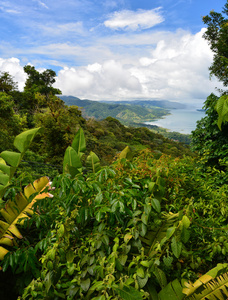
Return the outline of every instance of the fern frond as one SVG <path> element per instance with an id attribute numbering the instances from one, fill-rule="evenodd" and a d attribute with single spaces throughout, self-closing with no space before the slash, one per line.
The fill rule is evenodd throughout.
<path id="1" fill-rule="evenodd" d="M 151 230 L 148 230 L 147 234 L 143 237 L 140 237 L 141 240 L 144 244 L 146 251 L 149 256 L 153 256 L 154 252 L 154 247 L 157 242 L 159 242 L 159 243 L 166 237 L 167 229 L 174 226 L 175 223 L 179 221 L 179 213 L 174 214 L 170 213 L 169 214 L 163 215 L 163 220 L 162 224 L 155 228 Z"/>

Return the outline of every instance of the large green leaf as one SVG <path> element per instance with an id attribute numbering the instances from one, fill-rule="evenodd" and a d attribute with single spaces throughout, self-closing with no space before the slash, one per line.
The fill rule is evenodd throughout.
<path id="1" fill-rule="evenodd" d="M 29 147 L 32 141 L 37 133 L 41 128 L 35 128 L 22 132 L 21 134 L 17 135 L 14 141 L 14 146 L 22 153 L 24 153 Z"/>
<path id="2" fill-rule="evenodd" d="M 181 254 L 182 244 L 181 242 L 177 241 L 175 236 L 172 238 L 171 247 L 173 254 L 177 257 L 175 258 L 179 258 L 180 254 Z"/>
<path id="3" fill-rule="evenodd" d="M 119 155 L 119 157 L 120 159 L 125 158 L 130 160 L 131 158 L 132 160 L 133 155 L 131 149 L 130 150 L 129 146 L 126 146 Z"/>
<path id="4" fill-rule="evenodd" d="M 89 155 L 86 160 L 86 165 L 88 169 L 92 170 L 93 173 L 95 173 L 99 171 L 100 169 L 100 161 L 98 157 L 95 153 L 91 151 Z"/>
<path id="5" fill-rule="evenodd" d="M 16 169 L 16 168 L 8 166 L 8 165 L 1 163 L 0 164 L 0 172 L 1 170 L 3 174 L 4 173 L 11 177 L 15 171 Z"/>
<path id="6" fill-rule="evenodd" d="M 63 171 L 64 173 L 68 173 L 73 177 L 80 172 L 81 172 L 82 164 L 79 156 L 75 150 L 70 146 L 66 149 L 63 162 Z"/>
<path id="7" fill-rule="evenodd" d="M 143 300 L 142 295 L 139 291 L 134 288 L 133 287 L 124 285 L 122 289 L 120 288 L 115 288 L 115 289 L 123 300 Z"/>
<path id="8" fill-rule="evenodd" d="M 14 141 L 14 145 L 21 153 L 9 151 L 4 151 L 0 153 L 0 196 L 1 198 L 8 186 L 10 181 L 13 176 L 23 157 L 23 156 L 30 145 L 33 139 L 37 133 L 40 129 L 41 128 L 36 128 L 23 132 L 17 136 L 16 137 Z"/>
<path id="9" fill-rule="evenodd" d="M 228 97 L 227 95 L 223 95 L 223 96 L 219 98 L 216 105 L 216 109 L 218 113 L 219 116 L 218 121 L 217 123 L 220 130 L 221 130 L 221 127 L 222 123 L 228 122 Z"/>
<path id="10" fill-rule="evenodd" d="M 0 184 L 4 185 L 4 186 L 8 184 L 9 180 L 9 175 L 1 173 L 0 174 Z"/>
<path id="11" fill-rule="evenodd" d="M 159 300 L 181 300 L 185 298 L 185 296 L 182 291 L 182 287 L 177 278 L 176 280 L 175 280 L 171 282 L 167 285 L 159 292 L 158 297 Z"/>
<path id="12" fill-rule="evenodd" d="M 72 147 L 76 152 L 80 158 L 83 154 L 84 151 L 85 153 L 86 147 L 86 143 L 84 133 L 81 127 L 77 132 L 72 143 Z"/>
<path id="13" fill-rule="evenodd" d="M 0 156 L 4 159 L 7 164 L 13 167 L 18 167 L 19 164 L 22 158 L 22 154 L 21 154 L 17 152 L 6 151 L 2 151 L 4 152 L 1 152 Z"/>
<path id="14" fill-rule="evenodd" d="M 161 288 L 164 288 L 167 284 L 167 279 L 165 273 L 160 269 L 156 266 L 153 269 L 153 273 L 155 276 Z"/>

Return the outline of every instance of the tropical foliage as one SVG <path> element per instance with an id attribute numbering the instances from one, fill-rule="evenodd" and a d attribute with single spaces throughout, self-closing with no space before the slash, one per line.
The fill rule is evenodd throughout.
<path id="1" fill-rule="evenodd" d="M 222 161 L 227 159 L 228 151 L 228 124 L 224 122 L 226 116 L 225 109 L 223 114 L 221 114 L 219 118 L 216 108 L 218 107 L 220 112 L 223 106 L 217 104 L 226 99 L 225 95 L 221 97 L 211 94 L 204 103 L 205 113 L 206 116 L 197 122 L 197 127 L 192 133 L 192 149 L 200 154 L 204 159 L 206 163 L 217 167 L 225 162 Z M 222 131 L 220 129 L 222 125 Z"/>
<path id="2" fill-rule="evenodd" d="M 227 48 L 228 28 L 227 20 L 228 12 L 228 4 L 227 0 L 222 12 L 223 13 L 219 13 L 212 10 L 209 15 L 203 17 L 203 22 L 207 25 L 207 29 L 204 35 L 205 39 L 208 40 L 211 49 L 214 53 L 213 63 L 210 68 L 211 74 L 216 76 L 219 80 L 223 82 L 224 86 L 228 86 L 228 72 L 227 68 L 228 62 L 228 52 Z"/>
<path id="3" fill-rule="evenodd" d="M 210 291 L 216 294 L 226 295 L 227 280 L 226 278 L 227 266 L 224 262 L 228 251 L 227 234 L 227 204 L 227 175 L 222 171 L 208 168 L 192 157 L 179 158 L 163 155 L 157 159 L 148 148 L 133 158 L 128 147 L 120 153 L 120 157 L 108 167 L 96 168 L 97 161 L 89 157 L 83 161 L 83 154 L 86 149 L 86 140 L 81 128 L 77 133 L 71 146 L 67 148 L 64 160 L 63 174 L 56 177 L 52 184 L 55 188 L 50 206 L 48 199 L 33 201 L 34 197 L 27 195 L 30 203 L 24 222 L 17 222 L 20 230 L 26 239 L 19 237 L 16 244 L 8 245 L 11 251 L 6 254 L 2 264 L 3 271 L 12 269 L 17 279 L 16 285 L 21 294 L 21 299 L 69 299 L 167 299 L 167 294 L 172 299 L 185 299 L 192 295 L 193 299 L 200 299 Z M 20 194 L 13 201 L 8 201 L 7 209 L 17 206 L 19 200 L 26 199 Z M 92 160 L 93 172 L 87 172 L 87 165 Z M 23 209 L 18 207 L 17 219 Z"/>
<path id="4" fill-rule="evenodd" d="M 7 142 L 10 150 L 2 149 L 0 156 L 0 194 L 2 198 L 0 214 L 0 241 L 1 277 L 0 299 L 89 299 L 93 300 L 124 299 L 180 300 L 185 299 L 226 299 L 228 295 L 228 271 L 227 256 L 228 252 L 227 201 L 228 191 L 227 156 L 228 152 L 227 143 L 227 93 L 223 90 L 221 97 L 210 94 L 205 103 L 206 117 L 200 121 L 193 135 L 193 146 L 197 153 L 192 153 L 187 146 L 167 139 L 146 128 L 134 128 L 125 126 L 111 116 L 101 121 L 83 118 L 79 108 L 67 106 L 53 94 L 59 93 L 52 86 L 55 74 L 49 70 L 40 74 L 32 67 L 26 66 L 28 78 L 24 92 L 20 92 L 7 74 L 0 75 L 1 99 L 0 119 L 10 115 L 12 123 L 6 123 L 1 133 L 9 131 L 12 135 Z M 212 13 L 208 25 L 212 25 L 214 16 L 223 22 L 222 16 Z M 222 32 L 218 37 L 224 37 L 225 24 L 220 22 Z M 33 169 L 32 163 L 37 163 L 40 169 Z M 54 179 L 49 183 L 48 175 Z M 50 198 L 49 189 L 54 197 Z M 25 167 L 24 163 L 31 164 Z"/>

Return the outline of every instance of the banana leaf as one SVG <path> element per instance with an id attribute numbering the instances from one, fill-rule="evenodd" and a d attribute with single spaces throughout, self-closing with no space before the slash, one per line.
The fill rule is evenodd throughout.
<path id="1" fill-rule="evenodd" d="M 86 160 L 86 165 L 89 170 L 92 170 L 93 173 L 97 173 L 100 169 L 100 161 L 98 157 L 95 153 L 91 151 L 89 155 Z"/>
<path id="2" fill-rule="evenodd" d="M 16 224 L 23 224 L 24 221 L 31 216 L 34 212 L 32 208 L 34 204 L 37 200 L 53 196 L 47 192 L 42 192 L 46 187 L 50 185 L 49 177 L 43 177 L 33 182 L 33 185 L 30 184 L 24 188 L 24 193 L 19 193 L 15 196 L 15 200 L 8 200 L 4 208 L 0 210 L 0 212 L 5 221 L 0 221 L 0 243 L 2 246 L 0 246 L 0 260 L 2 260 L 9 250 L 3 247 L 4 246 L 13 246 L 14 236 L 20 239 L 24 238 L 23 237 L 18 229 L 17 230 Z"/>
<path id="3" fill-rule="evenodd" d="M 28 130 L 16 136 L 14 142 L 14 146 L 21 152 L 5 151 L 4 151 L 0 153 L 0 197 L 2 197 L 9 184 L 10 181 L 13 176 L 23 157 L 26 151 L 37 133 L 41 128 L 33 128 L 35 129 Z"/>
<path id="4" fill-rule="evenodd" d="M 215 296 L 217 296 L 216 294 L 216 290 L 218 290 L 218 295 L 220 289 L 224 289 L 224 292 L 228 286 L 227 272 L 228 270 L 228 264 L 224 263 L 226 264 L 219 264 L 201 277 L 193 283 L 189 282 L 185 282 L 185 286 L 187 286 L 183 289 L 183 293 L 188 297 L 192 295 L 193 296 L 188 299 L 216 299 L 218 298 L 212 296 L 215 292 Z M 205 295 L 210 292 L 211 292 L 211 298 L 207 297 L 203 298 L 200 297 L 202 296 L 197 296 L 197 294 L 203 295 L 205 292 Z M 213 287 L 217 287 L 215 291 L 213 291 Z M 222 275 L 226 274 L 225 276 Z M 220 299 L 219 296 L 218 299 Z M 224 299 L 226 298 L 221 298 Z"/>
<path id="5" fill-rule="evenodd" d="M 84 133 L 81 127 L 77 132 L 72 143 L 72 147 L 76 152 L 78 155 L 80 159 L 83 154 L 84 151 L 85 153 L 86 148 L 86 143 Z"/>

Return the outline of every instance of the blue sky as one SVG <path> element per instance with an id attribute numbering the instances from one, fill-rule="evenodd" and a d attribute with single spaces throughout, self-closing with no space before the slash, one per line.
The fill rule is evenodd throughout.
<path id="1" fill-rule="evenodd" d="M 30 63 L 40 70 L 50 68 L 57 72 L 56 85 L 63 93 L 96 100 L 103 99 L 109 99 L 116 100 L 120 99 L 143 98 L 165 99 L 201 103 L 209 93 L 214 91 L 215 86 L 222 86 L 214 79 L 210 82 L 208 68 L 212 61 L 213 56 L 206 42 L 202 37 L 203 30 L 202 16 L 208 14 L 210 10 L 221 11 L 226 1 L 202 0 L 133 0 L 84 1 L 70 0 L 66 1 L 54 0 L 12 0 L 0 2 L 0 26 L 1 30 L 0 57 L 0 71 L 7 71 L 13 75 L 22 90 L 26 77 L 23 71 L 23 66 Z"/>

